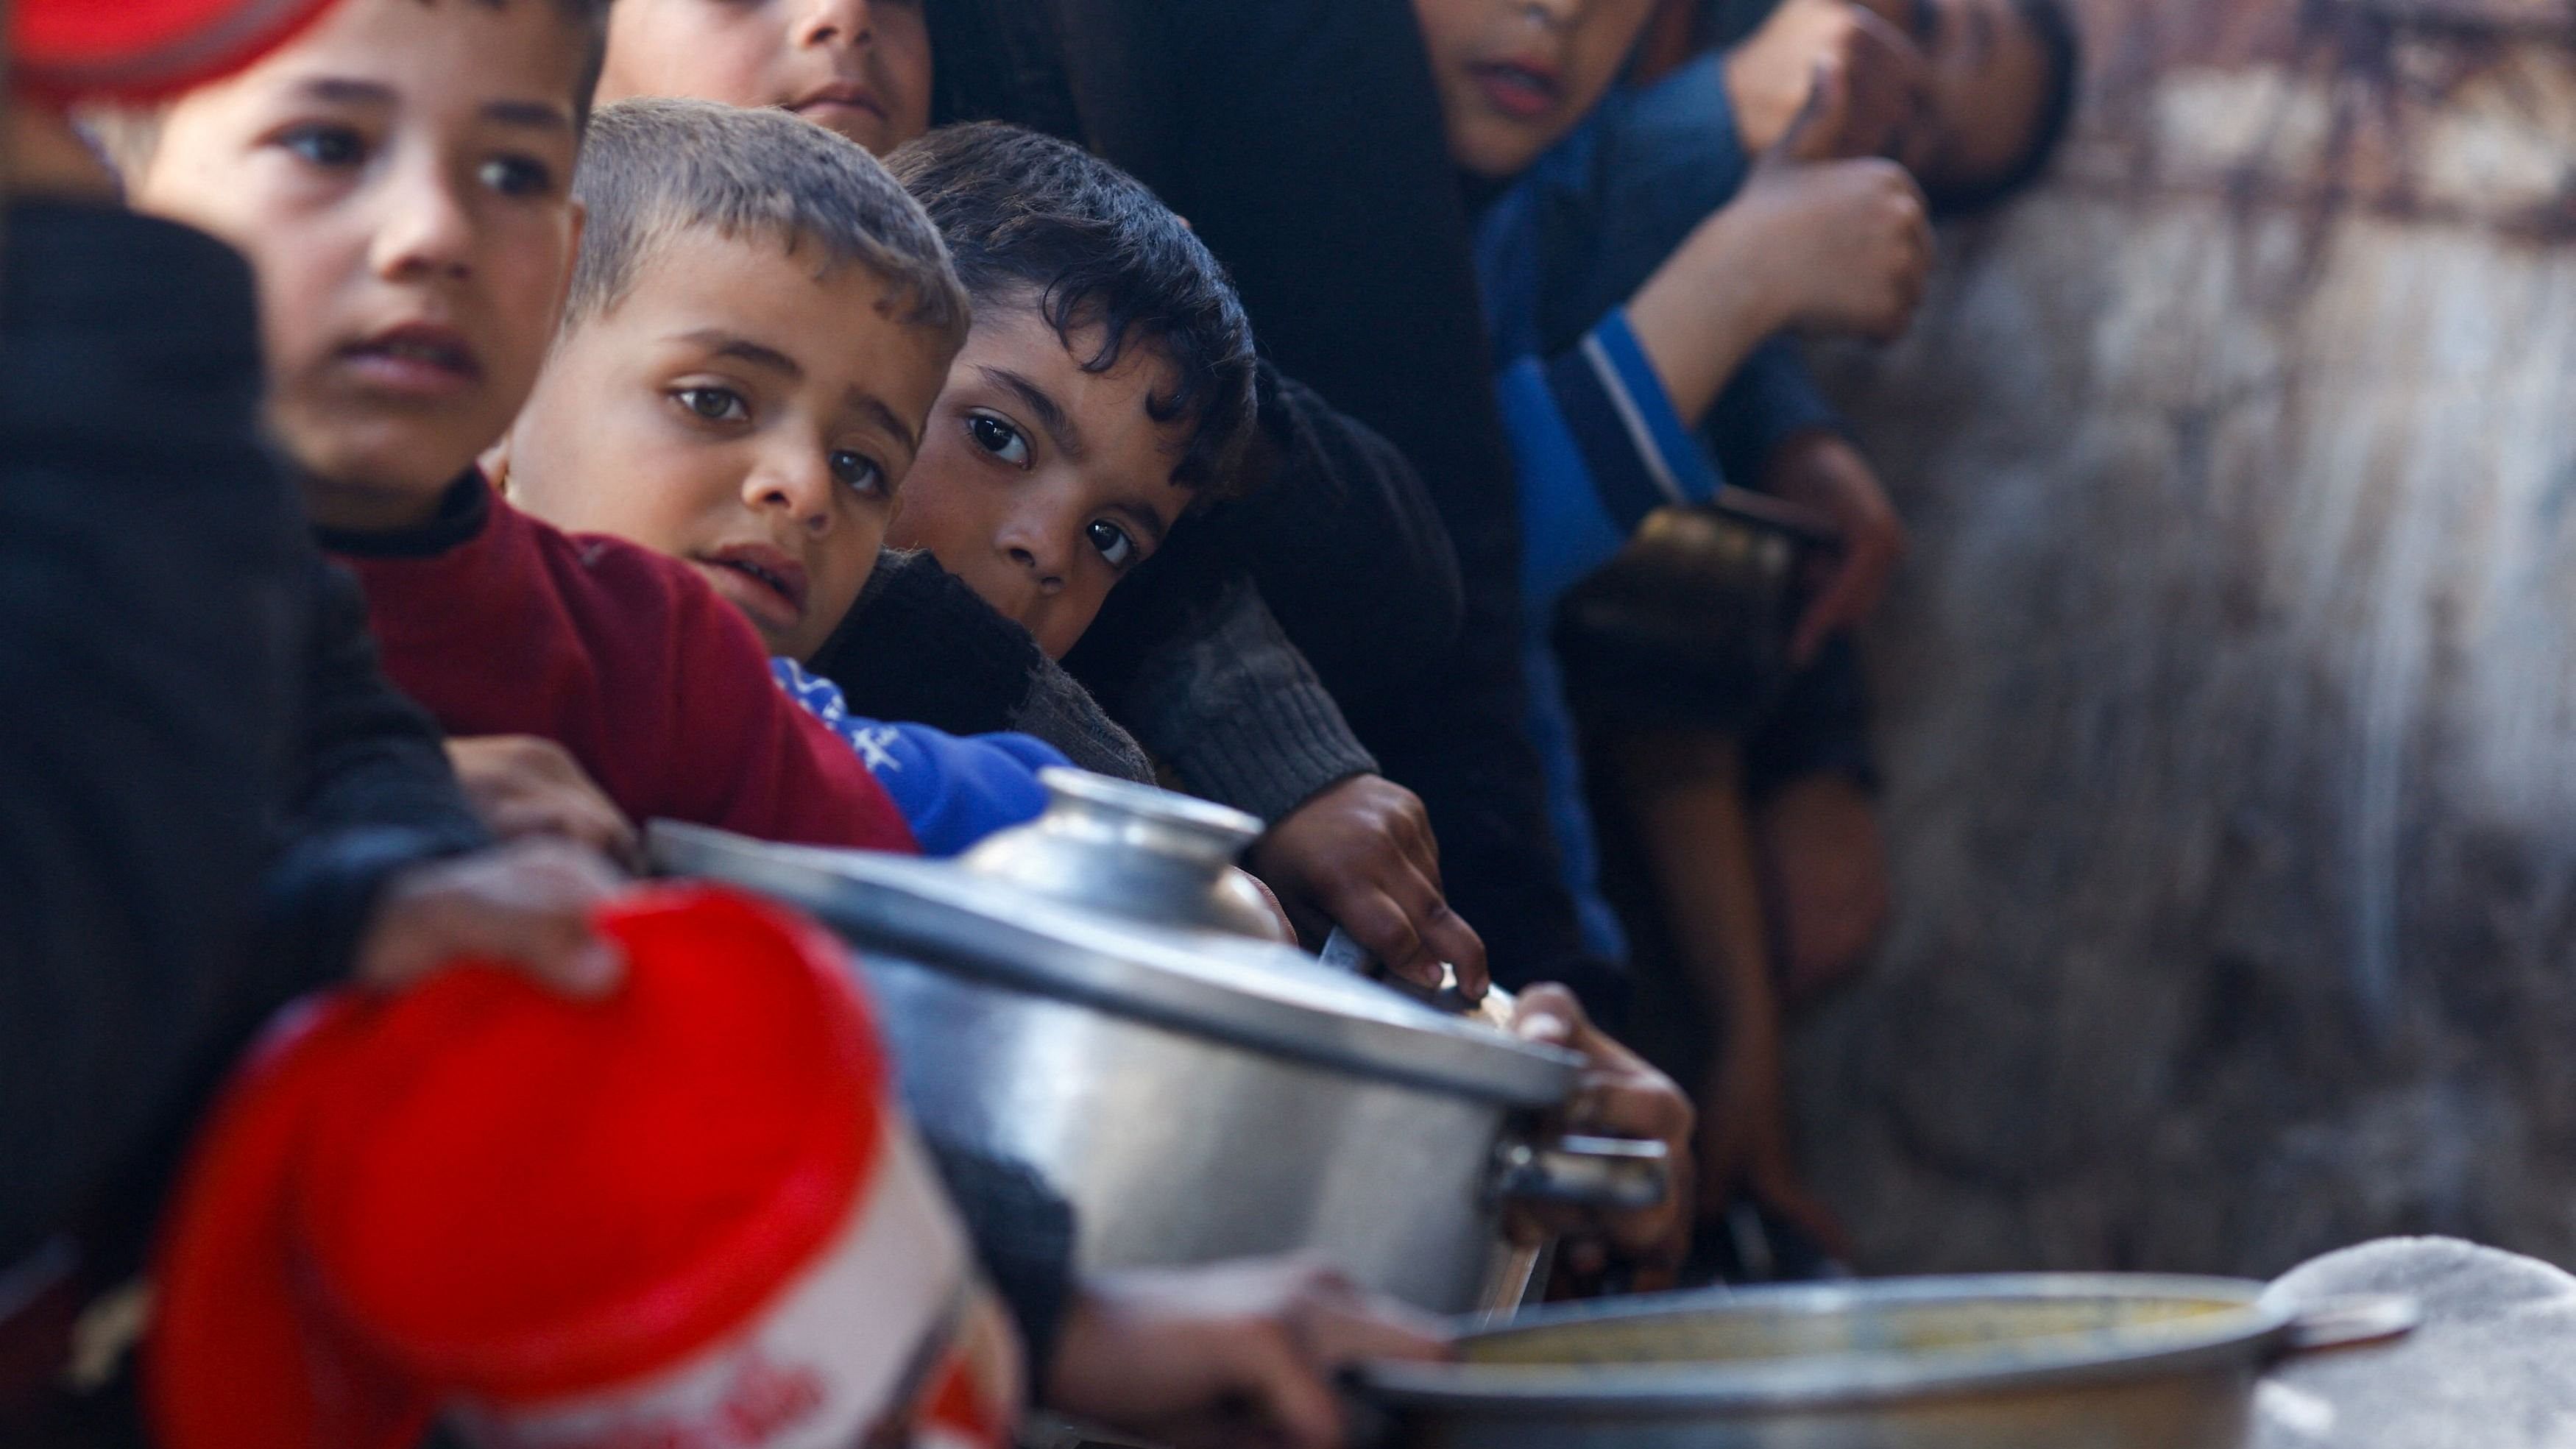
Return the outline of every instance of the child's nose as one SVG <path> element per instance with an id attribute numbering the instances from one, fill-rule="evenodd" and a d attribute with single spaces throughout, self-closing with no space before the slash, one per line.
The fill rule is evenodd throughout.
<path id="1" fill-rule="evenodd" d="M 445 179 L 427 167 L 417 167 L 389 179 L 386 214 L 376 236 L 376 262 L 380 274 L 391 277 L 420 272 L 460 277 L 470 272 L 477 231 L 468 204 Z"/>
<path id="2" fill-rule="evenodd" d="M 1053 531 L 1028 525 L 1024 521 L 1006 527 L 997 541 L 1005 555 L 1031 582 L 1041 595 L 1052 596 L 1063 589 L 1067 572 L 1063 550 L 1052 543 Z"/>
<path id="3" fill-rule="evenodd" d="M 824 466 L 808 468 L 789 464 L 763 468 L 747 480 L 746 497 L 756 510 L 783 510 L 801 530 L 818 535 L 830 532 L 833 522 L 833 482 Z"/>
<path id="4" fill-rule="evenodd" d="M 834 41 L 853 46 L 870 43 L 873 39 L 872 0 L 813 0 L 803 28 L 803 42 L 810 45 L 828 44 Z"/>

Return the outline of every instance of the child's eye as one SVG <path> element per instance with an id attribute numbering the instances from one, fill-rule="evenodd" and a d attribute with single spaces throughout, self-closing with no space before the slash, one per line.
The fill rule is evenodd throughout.
<path id="1" fill-rule="evenodd" d="M 1112 568 L 1122 569 L 1133 563 L 1137 550 L 1133 541 L 1126 531 L 1106 520 L 1095 520 L 1086 525 L 1086 537 Z"/>
<path id="2" fill-rule="evenodd" d="M 1019 467 L 1026 467 L 1029 460 L 1029 446 L 1027 441 L 1013 425 L 996 415 L 976 411 L 968 415 L 967 424 L 970 435 L 978 446 L 1003 461 Z"/>
<path id="3" fill-rule="evenodd" d="M 483 185 L 504 196 L 519 197 L 549 195 L 554 189 L 553 169 L 541 161 L 521 156 L 501 156 L 486 160 L 477 173 Z"/>
<path id="4" fill-rule="evenodd" d="M 884 493 L 884 471 L 874 460 L 854 451 L 834 449 L 828 457 L 831 470 L 838 481 L 866 495 L 875 496 Z"/>
<path id="5" fill-rule="evenodd" d="M 703 387 L 679 388 L 673 396 L 696 417 L 709 422 L 740 422 L 749 420 L 748 403 L 737 393 L 727 388 Z"/>
<path id="6" fill-rule="evenodd" d="M 325 123 L 310 123 L 293 127 L 278 136 L 278 144 L 308 163 L 319 167 L 336 168 L 356 165 L 366 158 L 365 138 L 355 129 L 344 125 Z"/>

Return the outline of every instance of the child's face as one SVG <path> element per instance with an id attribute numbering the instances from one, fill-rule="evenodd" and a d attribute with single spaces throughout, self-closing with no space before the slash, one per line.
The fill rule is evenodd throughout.
<path id="1" fill-rule="evenodd" d="M 259 280 L 274 425 L 312 479 L 307 495 L 318 522 L 350 528 L 393 529 L 426 520 L 442 491 L 504 429 L 529 390 L 552 333 L 579 227 L 568 189 L 575 158 L 574 98 L 585 42 L 548 0 L 348 0 L 303 36 L 236 78 L 188 94 L 163 117 L 157 145 L 131 189 L 138 205 L 210 229 L 250 256 Z"/>
<path id="2" fill-rule="evenodd" d="M 779 107 L 796 111 L 880 156 L 927 131 L 932 58 L 921 0 L 620 0 L 612 7 L 609 49 L 598 92 L 600 103 L 638 96 L 689 97 L 749 108 Z"/>
<path id="3" fill-rule="evenodd" d="M 664 243 L 609 312 L 580 323 L 559 343 L 508 442 L 505 486 L 513 501 L 566 530 L 615 534 L 686 560 L 750 618 L 773 653 L 803 659 L 821 645 L 855 601 L 884 539 L 895 488 L 911 467 L 950 354 L 944 336 L 906 322 L 884 282 L 864 265 L 841 264 L 817 275 L 810 244 L 792 253 L 770 238 L 734 239 L 692 228 Z"/>
<path id="4" fill-rule="evenodd" d="M 1523 170 L 1572 129 L 1612 84 L 1652 8 L 1652 0 L 1413 0 L 1427 45 L 1451 155 L 1460 167 L 1483 178 L 1506 178 Z"/>
<path id="5" fill-rule="evenodd" d="M 1194 495 L 1172 477 L 1189 437 L 1186 423 L 1156 421 L 1147 413 L 1147 398 L 1168 384 L 1168 364 L 1149 348 L 1130 346 L 1108 372 L 1086 373 L 1079 362 L 1094 355 L 1102 334 L 1096 327 L 1075 330 L 1071 349 L 1033 308 L 977 302 L 976 322 L 936 402 L 917 466 L 902 494 L 889 539 L 898 546 L 927 548 L 997 610 L 1026 627 L 1050 656 L 1059 658 L 1079 640 L 1116 582 L 1157 550 Z"/>
<path id="6" fill-rule="evenodd" d="M 2000 177 L 2028 151 L 2050 80 L 2050 57 L 2014 0 L 1867 0 L 1871 8 L 1915 37 L 1927 63 L 1932 92 L 1921 121 L 1906 133 L 1899 158 L 1932 191 L 1974 188 Z"/>

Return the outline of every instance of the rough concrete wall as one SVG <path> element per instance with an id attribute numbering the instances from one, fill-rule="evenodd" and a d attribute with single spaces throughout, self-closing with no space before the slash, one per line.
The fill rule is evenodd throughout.
<path id="1" fill-rule="evenodd" d="M 1914 527 L 1917 550 L 1869 650 L 1880 692 L 1899 912 L 1869 979 L 1803 1025 L 1794 1050 L 1801 1128 L 1817 1183 L 1853 1220 L 1872 1271 L 2111 1266 L 2267 1273 L 2367 1234 L 2442 1230 L 2576 1264 L 2576 42 L 2569 0 L 2434 0 L 2406 15 L 2333 0 L 2089 0 L 2092 96 L 2057 181 L 2003 214 L 1947 236 L 1946 269 L 1915 335 L 1886 355 L 1830 357 L 1828 369 Z"/>

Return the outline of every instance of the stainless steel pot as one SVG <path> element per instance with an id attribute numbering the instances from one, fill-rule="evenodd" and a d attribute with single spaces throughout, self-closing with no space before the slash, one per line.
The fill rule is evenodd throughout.
<path id="1" fill-rule="evenodd" d="M 2404 1298 L 2357 1299 L 2296 1315 L 2263 1297 L 2263 1284 L 2235 1279 L 2133 1275 L 2000 1275 L 1875 1281 L 1649 1297 L 1526 1314 L 1510 1327 L 1465 1335 L 1456 1364 L 1373 1364 L 1362 1371 L 1362 1394 L 1389 1414 L 1388 1442 L 1410 1449 L 2009 1449 L 2232 1449 L 2245 1441 L 2256 1374 L 2278 1354 L 2390 1337 L 2412 1328 L 2416 1307 Z"/>
<path id="2" fill-rule="evenodd" d="M 1075 769 L 1047 768 L 1038 772 L 1050 802 L 1038 819 L 984 838 L 960 858 L 965 869 L 1078 905 L 1159 924 L 1191 925 L 1275 940 L 1274 917 L 1248 878 L 1232 868 L 1232 862 L 1264 829 L 1261 820 L 1251 814 L 1182 794 Z"/>
<path id="3" fill-rule="evenodd" d="M 905 1101 L 927 1131 L 1032 1166 L 1078 1210 L 1077 1260 L 1086 1267 L 1186 1263 L 1307 1248 L 1325 1251 L 1362 1282 L 1438 1312 L 1477 1307 L 1497 1263 L 1497 1226 L 1506 1194 L 1636 1204 L 1662 1195 L 1660 1144 L 1537 1138 L 1537 1118 L 1573 1090 L 1579 1059 L 1427 1008 L 1282 945 L 1204 929 L 1160 928 L 1088 909 L 944 862 L 764 844 L 707 829 L 654 822 L 650 848 L 664 869 L 731 882 L 797 904 L 853 941 L 899 1060 Z"/>

